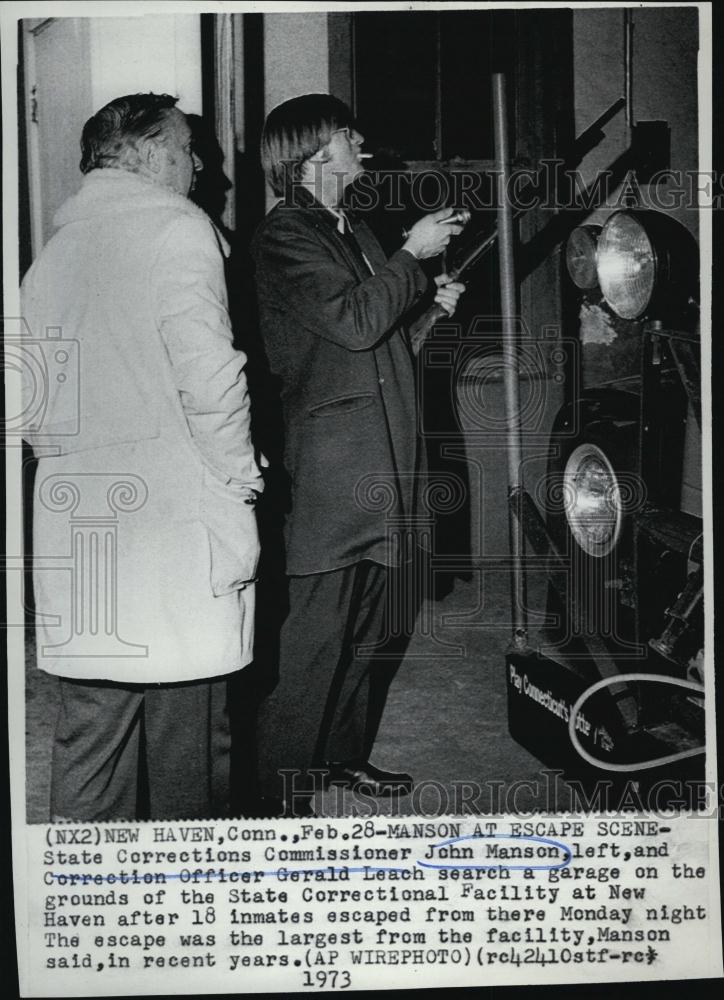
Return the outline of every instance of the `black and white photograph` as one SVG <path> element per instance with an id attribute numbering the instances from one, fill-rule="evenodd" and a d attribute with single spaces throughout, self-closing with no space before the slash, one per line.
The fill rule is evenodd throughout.
<path id="1" fill-rule="evenodd" d="M 54 996 L 168 992 L 163 975 L 182 976 L 173 992 L 194 992 L 230 940 L 227 974 L 267 961 L 242 988 L 264 991 L 456 984 L 432 956 L 403 960 L 432 980 L 388 980 L 403 945 L 457 946 L 466 970 L 458 985 L 702 977 L 720 975 L 711 444 L 711 230 L 722 182 L 711 168 L 711 4 L 456 4 L 6 3 L 2 21 L 9 695 L 16 894 L 28 892 L 19 913 L 41 941 L 30 988 Z M 266 887 L 308 876 L 323 884 L 307 903 L 347 900 L 316 937 L 235 927 L 251 921 L 223 904 L 270 902 L 275 890 L 225 889 L 243 870 Z M 386 882 L 361 899 L 414 901 L 421 910 L 357 912 L 341 888 L 356 878 Z M 551 910 L 464 909 L 472 900 L 539 900 Z M 137 883 L 146 909 L 129 908 L 116 883 Z M 394 889 L 394 880 L 438 878 L 436 888 Z M 695 970 L 685 953 L 700 932 L 705 956 Z"/>

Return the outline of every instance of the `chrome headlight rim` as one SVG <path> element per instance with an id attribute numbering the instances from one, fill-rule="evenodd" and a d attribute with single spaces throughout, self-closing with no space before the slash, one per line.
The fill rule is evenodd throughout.
<path id="1" fill-rule="evenodd" d="M 597 247 L 602 229 L 601 225 L 586 224 L 575 228 L 571 233 L 566 241 L 565 254 L 567 270 L 574 285 L 581 291 L 591 291 L 599 286 L 597 262 Z"/>
<path id="2" fill-rule="evenodd" d="M 597 243 L 596 256 L 596 266 L 598 281 L 602 296 L 613 313 L 621 319 L 629 321 L 640 319 L 646 312 L 655 296 L 659 278 L 659 262 L 655 236 L 644 212 L 621 209 L 611 214 L 603 226 Z M 642 260 L 631 260 L 636 254 L 636 247 L 632 233 L 627 234 L 628 243 L 621 247 L 621 240 L 627 237 L 619 232 L 622 226 L 632 224 L 637 228 L 640 239 L 645 240 L 645 248 L 637 253 Z M 635 268 L 646 268 L 648 272 L 644 277 L 644 286 L 638 290 L 633 286 L 638 277 L 630 272 Z M 630 270 L 625 274 L 627 263 Z"/>
<path id="3" fill-rule="evenodd" d="M 609 458 L 602 448 L 593 442 L 586 442 L 576 447 L 568 457 L 564 472 L 564 501 L 566 521 L 576 544 L 589 556 L 599 559 L 605 558 L 614 550 L 619 541 L 623 525 L 623 502 L 616 472 Z"/>

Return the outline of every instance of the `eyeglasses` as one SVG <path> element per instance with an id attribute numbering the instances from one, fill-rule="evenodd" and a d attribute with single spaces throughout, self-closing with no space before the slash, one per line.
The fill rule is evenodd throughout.
<path id="1" fill-rule="evenodd" d="M 341 134 L 345 134 L 350 144 L 361 144 L 362 138 L 353 126 L 346 126 L 346 127 L 335 129 L 331 131 L 330 135 Z"/>

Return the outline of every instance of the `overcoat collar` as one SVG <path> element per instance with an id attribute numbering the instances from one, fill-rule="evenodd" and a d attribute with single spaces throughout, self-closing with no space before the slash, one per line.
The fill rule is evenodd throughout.
<path id="1" fill-rule="evenodd" d="M 205 221 L 214 227 L 221 249 L 225 256 L 229 256 L 229 245 L 221 233 L 203 209 L 189 199 L 153 181 L 133 172 L 116 168 L 98 168 L 85 175 L 80 190 L 64 202 L 54 216 L 53 223 L 57 228 L 69 223 L 90 219 L 98 220 L 114 216 L 125 216 L 132 210 L 147 212 L 170 209 Z"/>

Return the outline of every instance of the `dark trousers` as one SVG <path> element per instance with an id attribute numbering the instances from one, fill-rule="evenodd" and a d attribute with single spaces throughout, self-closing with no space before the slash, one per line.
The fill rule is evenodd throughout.
<path id="1" fill-rule="evenodd" d="M 158 685 L 123 685 L 112 682 L 88 682 L 60 679 L 60 704 L 53 750 L 51 788 L 51 819 L 94 820 L 147 818 L 161 820 L 222 816 L 228 813 L 230 736 L 227 707 L 227 678 L 208 681 Z"/>
<path id="2" fill-rule="evenodd" d="M 292 788 L 295 793 L 314 790 L 314 777 L 307 775 L 307 769 L 323 767 L 326 762 L 368 761 L 382 714 L 387 690 L 400 661 L 405 644 L 387 634 L 394 588 L 395 571 L 366 559 L 352 566 L 322 574 L 289 578 L 289 611 L 281 629 L 278 663 L 278 685 L 260 707 L 257 732 L 260 789 L 262 794 L 290 800 L 291 777 L 280 775 L 280 770 L 299 769 Z"/>

